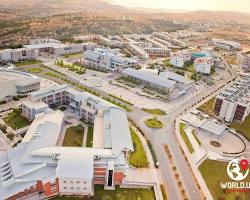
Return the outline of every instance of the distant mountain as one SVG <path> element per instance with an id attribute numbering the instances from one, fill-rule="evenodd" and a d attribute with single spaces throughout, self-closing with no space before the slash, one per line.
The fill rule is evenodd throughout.
<path id="1" fill-rule="evenodd" d="M 0 11 L 4 11 L 9 13 L 13 13 L 22 15 L 45 16 L 58 14 L 73 13 L 81 12 L 90 13 L 115 13 L 113 12 L 120 13 L 129 12 L 129 9 L 118 5 L 114 5 L 101 0 L 0 0 L 1 2 Z"/>

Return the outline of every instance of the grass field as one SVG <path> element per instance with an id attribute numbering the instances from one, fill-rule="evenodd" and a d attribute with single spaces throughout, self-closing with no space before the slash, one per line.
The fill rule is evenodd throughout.
<path id="1" fill-rule="evenodd" d="M 130 130 L 132 139 L 134 147 L 134 152 L 131 153 L 129 159 L 129 164 L 135 167 L 140 168 L 147 168 L 148 166 L 148 162 L 146 154 L 142 144 L 139 137 L 138 136 L 131 128 Z"/>
<path id="2" fill-rule="evenodd" d="M 76 126 L 73 126 L 68 128 L 65 135 L 63 143 L 63 146 L 72 147 L 81 147 L 83 142 L 84 130 L 84 128 L 80 125 Z"/>
<path id="3" fill-rule="evenodd" d="M 42 71 L 42 69 L 38 68 L 31 68 L 27 70 L 29 73 L 41 73 Z"/>
<path id="4" fill-rule="evenodd" d="M 30 65 L 37 64 L 41 63 L 41 61 L 35 60 L 26 60 L 22 61 L 15 63 L 16 67 L 20 67 Z"/>
<path id="5" fill-rule="evenodd" d="M 8 114 L 8 116 L 3 119 L 6 124 L 15 130 L 25 127 L 29 125 L 30 125 L 30 121 L 21 114 L 22 113 L 21 109 L 16 109 L 14 110 L 13 111 L 13 112 Z"/>
<path id="6" fill-rule="evenodd" d="M 209 160 L 205 160 L 199 167 L 199 169 L 207 185 L 207 186 L 215 200 L 249 200 L 250 198 L 250 194 L 249 192 L 245 193 L 239 193 L 235 192 L 231 193 L 224 193 L 220 185 L 221 182 L 233 181 L 228 177 L 226 167 L 227 169 L 227 163 L 223 162 Z M 250 182 L 250 175 L 248 175 L 248 176 L 244 181 Z"/>
<path id="7" fill-rule="evenodd" d="M 214 112 L 215 98 L 214 98 L 210 99 L 210 100 L 199 107 L 198 106 L 198 110 L 200 110 L 201 112 L 205 112 L 204 113 L 209 115 L 210 116 L 214 116 Z"/>
<path id="8" fill-rule="evenodd" d="M 92 126 L 88 126 L 88 131 L 87 140 L 86 147 L 92 147 L 93 145 L 93 127 Z"/>
<path id="9" fill-rule="evenodd" d="M 147 109 L 143 108 L 142 110 L 145 112 L 146 112 L 150 114 L 157 115 L 166 115 L 166 112 L 162 111 L 164 110 L 159 109 L 155 108 L 157 109 Z"/>
<path id="10" fill-rule="evenodd" d="M 153 188 L 146 189 L 128 188 L 122 188 L 116 187 L 116 189 L 114 190 L 104 190 L 102 185 L 95 185 L 94 192 L 94 197 L 83 197 L 79 198 L 75 197 L 55 197 L 50 200 L 155 200 L 154 192 Z"/>
<path id="11" fill-rule="evenodd" d="M 191 143 L 190 142 L 184 130 L 184 129 L 186 125 L 184 123 L 180 123 L 180 130 L 179 130 L 182 137 L 187 146 L 190 153 L 192 154 L 194 151 L 194 150 Z"/>
<path id="12" fill-rule="evenodd" d="M 232 122 L 230 126 L 238 131 L 248 138 L 250 141 L 250 115 L 248 116 L 247 116 L 243 123 Z"/>
<path id="13" fill-rule="evenodd" d="M 150 128 L 163 128 L 163 126 L 162 122 L 156 119 L 147 119 L 145 122 L 146 125 Z"/>
<path id="14" fill-rule="evenodd" d="M 83 53 L 72 53 L 70 54 L 65 54 L 64 57 L 67 58 L 82 58 L 83 57 Z"/>

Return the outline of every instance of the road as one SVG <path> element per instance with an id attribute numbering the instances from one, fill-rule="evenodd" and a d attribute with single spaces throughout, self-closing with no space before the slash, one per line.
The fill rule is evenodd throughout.
<path id="1" fill-rule="evenodd" d="M 174 127 L 175 121 L 176 118 L 187 110 L 191 108 L 201 101 L 205 101 L 209 99 L 230 82 L 236 78 L 230 69 L 228 69 L 230 76 L 229 78 L 220 81 L 206 90 L 203 91 L 184 102 L 174 109 L 166 116 L 160 117 L 159 116 L 160 120 L 164 122 L 165 126 L 162 130 L 155 130 L 149 129 L 145 126 L 144 121 L 149 115 L 134 107 L 133 108 L 133 112 L 128 113 L 129 117 L 140 127 L 147 137 L 151 142 L 155 150 L 157 156 L 160 163 L 160 169 L 163 181 L 166 186 L 167 186 L 169 199 L 177 200 L 182 199 L 181 195 L 172 170 L 170 167 L 170 164 L 162 144 L 168 144 L 171 153 L 181 179 L 185 189 L 187 195 L 189 199 L 194 200 L 199 200 L 203 198 L 193 178 L 192 179 L 193 175 L 187 163 L 179 145 L 176 135 Z M 48 66 L 60 72 L 74 80 L 86 86 L 79 76 L 74 73 L 67 70 L 59 67 L 50 62 L 51 63 L 44 63 Z M 96 91 L 100 93 L 105 97 L 109 94 L 99 89 L 92 86 L 87 86 Z M 229 68 L 231 67 L 223 60 L 226 67 Z"/>

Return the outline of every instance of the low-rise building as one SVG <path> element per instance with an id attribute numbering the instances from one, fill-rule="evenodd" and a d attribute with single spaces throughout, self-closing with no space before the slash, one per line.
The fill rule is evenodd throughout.
<path id="1" fill-rule="evenodd" d="M 194 64 L 196 72 L 204 74 L 209 74 L 211 73 L 211 69 L 214 64 L 214 62 L 213 58 L 209 57 L 201 57 L 199 58 L 198 58 L 194 60 Z"/>
<path id="2" fill-rule="evenodd" d="M 1 70 L 0 68 L 0 101 L 4 101 L 7 97 L 18 96 L 25 96 L 32 92 L 36 91 L 40 89 L 40 84 L 41 78 L 38 77 L 34 75 L 28 73 L 11 70 Z"/>
<path id="3" fill-rule="evenodd" d="M 237 61 L 239 65 L 243 70 L 245 72 L 250 72 L 250 55 L 248 54 L 243 53 L 239 53 L 237 57 Z"/>
<path id="4" fill-rule="evenodd" d="M 214 39 L 212 40 L 214 45 L 218 48 L 219 48 L 230 51 L 235 50 L 240 50 L 241 48 L 241 44 L 237 42 L 233 41 L 231 41 L 220 39 Z"/>
<path id="5" fill-rule="evenodd" d="M 79 92 L 64 85 L 54 88 L 58 92 L 62 91 L 65 95 L 63 104 L 68 104 L 76 113 L 82 115 L 76 110 L 84 108 L 85 111 L 94 110 L 93 120 L 86 119 L 87 122 L 94 123 L 93 138 L 93 147 L 71 147 L 57 146 L 58 140 L 64 129 L 67 119 L 61 111 L 54 111 L 50 110 L 36 115 L 25 136 L 20 144 L 5 153 L 0 155 L 0 175 L 1 179 L 0 188 L 0 193 L 1 199 L 12 200 L 10 199 L 26 198 L 30 195 L 39 193 L 44 198 L 51 197 L 57 195 L 69 195 L 88 196 L 94 194 L 94 184 L 103 185 L 105 189 L 115 189 L 115 185 L 122 185 L 128 173 L 128 163 L 129 153 L 134 150 L 129 128 L 126 111 L 100 98 L 85 92 Z M 52 89 L 46 89 L 41 91 L 32 93 L 29 101 L 38 102 L 49 97 L 55 93 Z M 39 103 L 31 103 L 36 110 L 44 105 Z"/>
<path id="6" fill-rule="evenodd" d="M 144 84 L 149 87 L 161 91 L 166 92 L 170 92 L 176 87 L 176 83 L 173 81 L 167 79 L 158 75 L 159 74 L 154 74 L 150 72 L 148 72 L 144 70 L 138 70 L 130 68 L 129 68 L 122 70 L 122 76 L 138 81 L 142 84 Z"/>
<path id="7" fill-rule="evenodd" d="M 84 51 L 85 45 L 84 43 L 78 43 L 80 44 L 74 43 L 70 44 L 54 43 L 39 43 L 35 44 L 25 45 L 23 46 L 27 49 L 33 50 L 37 50 L 39 55 L 40 55 L 43 53 L 47 53 L 57 55 L 61 55 L 75 53 L 79 53 Z"/>
<path id="8" fill-rule="evenodd" d="M 250 110 L 250 82 L 249 78 L 241 78 L 243 79 L 237 81 L 222 92 L 217 96 L 216 95 L 216 100 L 214 110 L 216 115 L 220 118 L 228 122 L 236 121 L 243 122 L 247 115 L 249 114 Z"/>
<path id="9" fill-rule="evenodd" d="M 184 67 L 185 62 L 191 60 L 191 53 L 187 51 L 178 51 L 176 52 L 171 52 L 170 55 L 170 64 L 174 65 L 172 66 L 180 67 L 180 68 Z"/>
<path id="10" fill-rule="evenodd" d="M 87 66 L 102 70 L 114 72 L 121 71 L 125 68 L 132 67 L 137 64 L 137 61 L 133 60 L 135 59 L 127 58 L 122 55 L 117 51 L 111 49 L 107 49 L 97 48 L 93 51 L 86 51 L 84 54 L 84 62 Z"/>

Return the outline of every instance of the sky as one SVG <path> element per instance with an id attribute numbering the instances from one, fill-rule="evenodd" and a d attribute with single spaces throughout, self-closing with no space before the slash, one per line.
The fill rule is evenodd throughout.
<path id="1" fill-rule="evenodd" d="M 163 8 L 177 10 L 188 10 L 186 11 L 193 10 L 218 10 L 231 11 L 250 12 L 250 0 L 106 0 L 117 4 L 129 7 L 134 7 L 155 8 L 153 9 Z"/>

